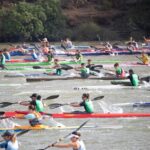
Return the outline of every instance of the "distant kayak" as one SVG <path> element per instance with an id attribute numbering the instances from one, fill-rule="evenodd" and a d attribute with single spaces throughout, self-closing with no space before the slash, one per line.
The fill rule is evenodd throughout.
<path id="1" fill-rule="evenodd" d="M 115 106 L 129 107 L 127 106 L 135 107 L 150 107 L 150 102 L 137 102 L 133 103 L 122 103 L 112 104 Z"/>

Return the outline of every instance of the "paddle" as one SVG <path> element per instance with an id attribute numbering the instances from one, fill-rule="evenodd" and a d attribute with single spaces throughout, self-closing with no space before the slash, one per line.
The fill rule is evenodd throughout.
<path id="1" fill-rule="evenodd" d="M 54 109 L 65 105 L 71 105 L 68 103 L 61 104 L 59 103 L 54 103 L 49 105 L 48 105 L 50 109 Z M 104 96 L 100 96 L 96 97 L 90 101 L 94 101 L 99 100 L 104 98 Z"/>
<path id="2" fill-rule="evenodd" d="M 0 104 L 0 108 L 8 107 L 9 106 L 14 104 L 18 104 L 18 102 L 12 102 L 14 103 L 10 102 L 1 102 Z M 52 95 L 48 97 L 42 100 L 49 100 L 54 99 L 59 97 L 59 95 Z M 25 102 L 31 102 L 29 101 L 22 101 Z"/>
<path id="3" fill-rule="evenodd" d="M 53 146 L 51 145 L 54 145 L 68 137 L 75 132 L 76 132 L 82 128 L 89 120 L 88 120 L 83 123 L 75 130 L 63 137 L 59 139 L 55 142 L 50 145 L 49 145 L 46 147 L 42 149 L 37 149 L 40 150 L 45 150 L 51 147 Z"/>
<path id="4" fill-rule="evenodd" d="M 61 64 L 61 69 L 64 70 L 68 70 L 73 69 L 73 67 L 65 64 Z M 33 66 L 33 69 L 52 69 L 50 68 L 45 68 L 41 66 Z"/>
<path id="5" fill-rule="evenodd" d="M 136 56 L 135 57 L 137 58 L 143 63 L 142 59 L 140 57 Z"/>

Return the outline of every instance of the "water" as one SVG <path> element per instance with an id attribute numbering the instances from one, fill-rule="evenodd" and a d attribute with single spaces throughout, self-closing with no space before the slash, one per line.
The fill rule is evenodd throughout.
<path id="1" fill-rule="evenodd" d="M 102 95 L 106 96 L 101 101 L 97 101 L 93 102 L 96 112 L 101 112 L 101 113 L 110 111 L 111 112 L 149 112 L 150 114 L 149 108 L 116 107 L 114 104 L 120 103 L 139 102 L 143 101 L 145 102 L 149 102 L 150 94 L 150 87 L 144 88 L 115 88 L 115 86 L 110 86 L 110 81 L 84 80 L 75 80 L 51 81 L 30 83 L 26 83 L 25 78 L 4 78 L 4 75 L 9 73 L 1 71 L 0 74 L 0 102 L 5 101 L 12 102 L 28 100 L 30 95 L 35 92 L 41 94 L 43 98 L 45 98 L 51 95 L 59 94 L 60 95 L 57 99 L 51 100 L 47 100 L 46 104 L 58 103 L 75 102 L 81 102 L 81 96 L 83 92 L 89 92 L 92 99 L 93 98 Z M 91 119 L 87 125 L 96 126 L 96 127 L 88 129 L 81 129 L 82 138 L 85 142 L 87 150 L 93 149 L 94 150 L 106 149 L 104 150 L 149 150 L 150 144 L 149 145 L 150 133 L 150 118 L 110 118 L 108 119 L 102 118 L 100 119 Z M 23 150 L 35 150 L 46 146 L 54 142 L 61 137 L 65 136 L 67 134 L 73 130 L 64 130 L 58 131 L 49 130 L 41 131 L 30 131 L 17 139 L 21 142 L 20 149 Z M 88 119 L 62 119 L 64 118 L 55 120 L 67 126 L 78 126 Z M 135 56 L 98 56 L 91 59 L 110 60 L 136 60 Z M 135 72 L 141 76 L 150 75 L 150 67 L 143 66 L 139 67 L 134 67 Z M 46 106 L 45 111 L 50 113 L 57 112 L 77 110 L 80 108 L 72 108 L 68 106 L 64 106 L 64 107 L 51 110 Z M 27 110 L 27 107 L 16 104 L 5 108 L 1 108 L 0 111 L 17 110 Z M 97 90 L 96 89 L 86 90 L 74 90 L 74 87 L 80 87 L 83 86 L 101 86 L 101 88 Z M 23 120 L 11 119 L 15 122 L 21 124 L 28 124 L 27 120 Z M 69 139 L 65 139 L 64 143 L 65 142 L 69 142 Z M 130 67 L 126 67 L 125 70 L 132 68 Z"/>

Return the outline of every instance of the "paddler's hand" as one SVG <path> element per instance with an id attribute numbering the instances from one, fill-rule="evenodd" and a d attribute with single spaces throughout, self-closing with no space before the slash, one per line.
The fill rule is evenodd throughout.
<path id="1" fill-rule="evenodd" d="M 51 144 L 50 147 L 54 147 L 55 145 L 56 144 Z"/>

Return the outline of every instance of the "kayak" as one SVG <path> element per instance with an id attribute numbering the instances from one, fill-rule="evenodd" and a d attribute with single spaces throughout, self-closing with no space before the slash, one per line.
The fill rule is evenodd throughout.
<path id="1" fill-rule="evenodd" d="M 123 80 L 127 78 L 123 78 L 109 77 L 100 77 L 94 76 L 86 78 L 76 77 L 61 77 L 57 76 L 59 77 L 49 77 L 45 78 L 47 77 L 35 78 L 37 77 L 33 78 L 35 77 L 30 78 L 26 78 L 26 81 L 29 82 L 33 82 L 46 81 L 61 80 L 77 80 L 75 79 L 80 80 Z"/>
<path id="2" fill-rule="evenodd" d="M 112 105 L 119 106 L 126 106 L 139 107 L 150 107 L 150 102 L 137 102 L 135 103 L 122 103 L 114 104 Z"/>
<path id="3" fill-rule="evenodd" d="M 133 107 L 150 107 L 150 102 L 143 102 L 139 103 L 135 103 L 134 102 Z"/>
<path id="4" fill-rule="evenodd" d="M 3 76 L 8 78 L 12 78 L 16 77 L 14 78 L 21 77 L 40 77 L 43 76 L 41 77 L 46 76 L 46 77 L 49 75 L 42 73 L 32 73 L 26 74 L 20 73 L 16 74 L 18 73 L 14 74 L 7 74 Z"/>
<path id="5" fill-rule="evenodd" d="M 21 63 L 26 62 L 38 62 L 38 60 L 30 59 L 13 59 L 9 60 L 6 60 L 7 63 L 13 63 L 18 62 L 16 63 L 23 62 Z"/>
<path id="6" fill-rule="evenodd" d="M 81 114 L 69 113 L 55 113 L 51 114 L 47 113 L 40 113 L 43 115 L 49 115 L 54 118 L 118 118 L 122 117 L 120 118 L 129 117 L 150 117 L 150 113 L 99 113 L 85 114 L 79 113 Z M 16 111 L 12 112 L 5 112 L 3 116 L 8 117 L 14 117 L 16 115 L 28 114 L 28 111 Z"/>
<path id="7" fill-rule="evenodd" d="M 23 62 L 25 63 L 6 63 L 6 66 L 44 66 L 51 65 L 54 63 L 52 62 L 25 62 L 27 63 Z M 113 64 L 117 62 L 120 63 L 124 61 L 116 60 L 96 60 L 98 61 L 93 61 L 93 63 L 101 63 L 112 64 L 113 62 Z M 72 60 L 67 60 L 65 61 L 61 61 L 58 63 L 63 64 L 71 64 L 69 65 L 74 64 L 75 64 L 88 63 L 85 61 L 79 62 L 81 61 L 77 62 Z M 130 63 L 137 63 L 134 61 L 132 62 Z M 126 61 L 125 62 L 126 64 Z"/>
<path id="8" fill-rule="evenodd" d="M 12 131 L 18 132 L 26 130 L 65 130 L 69 129 L 67 130 L 71 129 L 75 129 L 79 127 L 77 126 L 52 126 L 42 125 L 38 125 L 34 127 L 33 127 L 29 125 L 26 125 L 22 126 L 18 126 L 10 128 L 0 128 L 0 132 L 3 132 L 7 130 L 7 131 L 10 130 L 14 130 Z M 88 128 L 93 128 L 96 126 L 85 126 L 82 128 L 86 129 L 84 128 L 90 129 Z"/>

